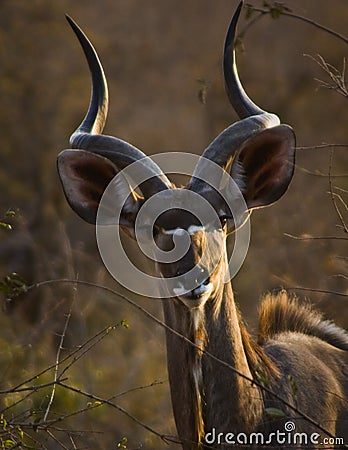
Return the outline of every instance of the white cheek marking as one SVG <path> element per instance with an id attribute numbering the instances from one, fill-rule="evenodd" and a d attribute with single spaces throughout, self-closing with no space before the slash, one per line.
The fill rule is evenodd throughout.
<path id="1" fill-rule="evenodd" d="M 175 234 L 179 236 L 182 236 L 186 234 L 185 230 L 181 228 L 179 228 L 175 231 L 174 235 Z"/>
<path id="2" fill-rule="evenodd" d="M 167 235 L 172 235 L 178 232 L 179 230 L 184 231 L 182 228 L 174 228 L 176 229 L 164 230 L 163 229 L 163 233 Z"/>
<path id="3" fill-rule="evenodd" d="M 190 225 L 192 226 L 189 226 L 188 230 L 187 230 L 189 234 L 194 234 L 196 232 L 200 231 L 204 231 L 206 227 L 202 226 Z"/>
<path id="4" fill-rule="evenodd" d="M 186 233 L 187 233 L 191 235 L 197 232 L 198 231 L 203 231 L 205 230 L 205 226 L 190 225 L 187 230 L 184 229 L 180 227 L 178 227 L 174 229 L 164 230 L 163 233 L 167 235 L 175 235 L 173 234 L 183 235 Z"/>

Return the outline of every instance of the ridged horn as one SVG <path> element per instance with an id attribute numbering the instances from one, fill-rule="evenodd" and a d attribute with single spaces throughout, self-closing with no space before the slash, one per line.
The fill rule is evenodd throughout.
<path id="1" fill-rule="evenodd" d="M 85 34 L 71 17 L 65 16 L 77 37 L 84 52 L 91 73 L 92 83 L 92 90 L 90 102 L 87 113 L 82 122 L 70 138 L 70 144 L 73 149 L 83 149 L 107 158 L 115 164 L 121 170 L 133 162 L 141 160 L 141 168 L 147 181 L 143 182 L 140 187 L 146 199 L 157 192 L 167 189 L 171 187 L 171 183 L 154 161 L 140 150 L 128 143 L 120 139 L 114 137 L 101 134 L 106 121 L 108 109 L 108 92 L 107 83 L 103 68 L 96 52 L 93 46 Z"/>
<path id="2" fill-rule="evenodd" d="M 202 158 L 198 163 L 193 175 L 190 185 L 191 189 L 195 190 L 204 184 L 199 178 L 207 178 L 204 174 L 205 168 L 205 159 L 213 161 L 225 170 L 238 148 L 249 138 L 261 132 L 262 130 L 276 126 L 280 124 L 280 119 L 274 114 L 266 112 L 257 106 L 247 95 L 239 79 L 237 68 L 234 48 L 237 22 L 239 18 L 243 3 L 242 1 L 237 8 L 231 21 L 225 40 L 223 60 L 223 69 L 227 94 L 232 105 L 241 120 L 231 125 L 215 138 L 202 154 Z"/>

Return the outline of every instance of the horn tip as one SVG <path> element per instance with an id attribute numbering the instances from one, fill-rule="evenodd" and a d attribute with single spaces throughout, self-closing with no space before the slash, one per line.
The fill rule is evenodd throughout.
<path id="1" fill-rule="evenodd" d="M 77 36 L 79 36 L 79 34 L 83 34 L 83 33 L 79 26 L 72 17 L 67 14 L 65 14 L 65 17 L 69 24 L 72 29 Z"/>
<path id="2" fill-rule="evenodd" d="M 66 13 L 65 16 L 66 20 L 68 21 L 70 25 L 75 24 L 76 24 L 74 20 L 73 20 L 71 16 L 68 16 L 70 15 Z"/>
<path id="3" fill-rule="evenodd" d="M 234 44 L 236 29 L 237 25 L 244 2 L 245 1 L 241 0 L 236 9 L 231 20 L 231 21 L 227 34 L 225 44 L 225 48 L 230 46 Z"/>

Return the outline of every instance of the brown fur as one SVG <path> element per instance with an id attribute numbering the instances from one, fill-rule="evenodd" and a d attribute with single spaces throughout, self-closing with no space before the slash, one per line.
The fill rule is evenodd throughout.
<path id="1" fill-rule="evenodd" d="M 263 298 L 259 312 L 259 344 L 263 345 L 268 339 L 272 338 L 281 333 L 290 332 L 300 333 L 316 337 L 323 340 L 336 347 L 344 350 L 348 350 L 348 333 L 337 326 L 332 322 L 323 318 L 322 314 L 317 311 L 308 303 L 300 303 L 298 299 L 294 296 L 290 297 L 288 293 L 283 290 L 276 295 L 268 294 Z"/>
<path id="2" fill-rule="evenodd" d="M 242 340 L 244 349 L 249 366 L 251 371 L 254 376 L 258 378 L 261 376 L 261 378 L 265 377 L 268 379 L 272 376 L 278 376 L 279 374 L 278 369 L 271 359 L 264 350 L 261 345 L 254 340 L 248 331 L 244 324 L 239 313 L 239 321 Z"/>

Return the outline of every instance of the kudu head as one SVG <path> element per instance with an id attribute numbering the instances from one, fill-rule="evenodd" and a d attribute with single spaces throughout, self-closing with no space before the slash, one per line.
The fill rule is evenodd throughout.
<path id="1" fill-rule="evenodd" d="M 292 129 L 286 125 L 281 125 L 277 116 L 264 111 L 254 104 L 244 91 L 238 76 L 235 60 L 234 43 L 236 26 L 241 9 L 242 2 L 233 16 L 225 41 L 223 65 L 227 94 L 240 119 L 218 135 L 203 153 L 188 184 L 183 188 L 176 188 L 163 173 L 154 161 L 132 145 L 117 138 L 101 134 L 106 120 L 108 102 L 107 85 L 102 67 L 94 48 L 79 27 L 68 17 L 69 22 L 78 38 L 86 56 L 92 76 L 92 94 L 88 112 L 82 123 L 70 138 L 71 150 L 62 151 L 58 157 L 58 170 L 67 201 L 75 212 L 87 222 L 95 224 L 99 204 L 104 191 L 114 177 L 133 162 L 138 161 L 138 170 L 146 180 L 140 184 L 137 192 L 130 188 L 125 178 L 119 178 L 114 200 L 116 204 L 125 191 L 129 193 L 123 203 L 118 225 L 131 236 L 135 236 L 135 221 L 140 208 L 154 195 L 160 193 L 161 199 L 169 208 L 152 223 L 151 234 L 159 251 L 170 252 L 183 241 L 188 242 L 185 254 L 173 262 L 158 262 L 157 268 L 161 277 L 178 280 L 172 287 L 172 294 L 189 308 L 195 308 L 205 303 L 220 288 L 223 281 L 222 271 L 226 269 L 226 237 L 236 224 L 231 224 L 234 190 L 238 188 L 244 199 L 247 211 L 269 205 L 277 200 L 284 194 L 293 176 L 295 149 L 295 138 Z M 199 220 L 189 207 L 192 199 L 188 194 L 201 198 L 212 207 L 214 220 Z M 224 174 L 233 178 L 233 190 L 230 183 L 219 190 Z M 215 178 L 213 186 L 208 182 L 213 172 Z M 212 171 L 211 166 L 220 169 Z"/>

